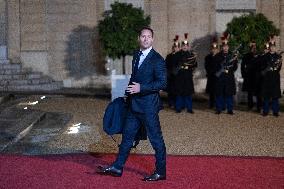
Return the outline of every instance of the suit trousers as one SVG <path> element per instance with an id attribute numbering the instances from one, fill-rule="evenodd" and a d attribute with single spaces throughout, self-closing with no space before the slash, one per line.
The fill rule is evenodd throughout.
<path id="1" fill-rule="evenodd" d="M 252 92 L 248 92 L 247 96 L 248 106 L 249 109 L 252 109 L 254 105 L 253 100 L 253 93 Z"/>
<path id="2" fill-rule="evenodd" d="M 210 93 L 209 96 L 209 108 L 213 108 L 215 105 L 215 93 Z"/>
<path id="3" fill-rule="evenodd" d="M 272 98 L 271 102 L 272 108 L 273 113 L 279 113 L 279 108 L 280 110 L 279 105 L 279 99 L 277 98 Z M 269 107 L 270 99 L 265 98 L 263 101 L 263 111 L 264 113 L 268 113 L 269 111 Z"/>
<path id="4" fill-rule="evenodd" d="M 175 102 L 176 96 L 172 94 L 168 93 L 168 106 L 170 107 L 175 106 Z"/>
<path id="5" fill-rule="evenodd" d="M 248 108 L 251 109 L 252 109 L 254 105 L 253 96 L 254 96 L 252 92 L 248 92 L 247 98 L 248 102 Z M 262 104 L 262 100 L 260 96 L 256 96 L 256 103 L 257 111 L 260 111 L 262 107 L 261 108 Z"/>
<path id="6" fill-rule="evenodd" d="M 216 99 L 216 109 L 217 111 L 221 111 L 225 109 L 226 107 L 227 109 L 227 111 L 233 111 L 233 96 L 224 96 L 226 97 L 221 96 L 217 96 Z"/>
<path id="7" fill-rule="evenodd" d="M 128 157 L 136 135 L 141 125 L 145 126 L 147 133 L 147 135 L 153 148 L 155 152 L 156 163 L 155 164 L 157 173 L 162 175 L 166 175 L 166 149 L 164 141 L 161 130 L 158 113 L 138 113 L 131 111 L 133 110 L 128 110 L 126 119 L 126 123 L 123 129 L 122 136 L 122 140 L 119 148 L 119 152 L 113 166 L 119 169 L 122 169 Z"/>
<path id="8" fill-rule="evenodd" d="M 177 97 L 176 95 L 176 101 L 175 108 L 177 112 L 179 112 L 184 108 L 188 109 L 186 110 L 188 111 L 192 111 L 192 96 L 182 96 L 178 95 Z"/>

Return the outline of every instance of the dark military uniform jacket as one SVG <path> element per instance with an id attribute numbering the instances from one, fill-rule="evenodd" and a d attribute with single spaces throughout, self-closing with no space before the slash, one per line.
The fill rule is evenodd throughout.
<path id="1" fill-rule="evenodd" d="M 193 94 L 194 93 L 193 74 L 193 70 L 197 67 L 197 63 L 195 55 L 192 51 L 182 51 L 182 50 L 177 53 L 176 54 L 176 59 L 178 63 L 178 66 L 176 71 L 175 82 L 175 94 L 181 96 L 189 96 Z"/>
<path id="2" fill-rule="evenodd" d="M 216 69 L 216 63 L 217 65 L 216 59 L 216 55 L 213 56 L 212 52 L 205 57 L 205 67 L 207 79 L 206 89 L 206 93 L 211 94 L 215 94 L 216 76 L 215 77 Z"/>
<path id="3" fill-rule="evenodd" d="M 255 95 L 260 97 L 261 95 L 262 97 L 262 80 L 263 80 L 262 67 L 265 67 L 266 61 L 265 62 L 266 56 L 267 53 L 263 53 L 263 54 L 258 55 L 256 59 L 256 72 L 255 77 L 256 75 L 255 80 L 255 92 L 254 90 Z"/>
<path id="4" fill-rule="evenodd" d="M 236 94 L 236 86 L 234 72 L 237 70 L 238 66 L 238 61 L 237 59 L 233 59 L 233 55 L 231 52 L 227 53 L 225 53 L 222 51 L 216 55 L 216 62 L 217 60 L 216 69 L 216 74 L 215 72 L 216 78 L 216 96 L 231 96 Z"/>
<path id="5" fill-rule="evenodd" d="M 262 58 L 264 59 L 262 65 L 261 64 L 262 84 L 262 88 L 261 93 L 263 98 L 277 98 L 281 97 L 280 80 L 280 71 L 282 66 L 281 57 L 282 56 L 276 53 L 272 54 L 273 53 L 268 53 Z"/>
<path id="6" fill-rule="evenodd" d="M 169 94 L 173 94 L 175 89 L 174 88 L 175 82 L 174 84 L 175 73 L 174 73 L 177 68 L 178 64 L 177 63 L 176 57 L 176 53 L 171 53 L 166 56 L 166 61 L 165 59 L 166 63 L 167 73 L 167 86 L 166 90 Z"/>
<path id="7" fill-rule="evenodd" d="M 256 88 L 256 83 L 257 65 L 257 58 L 255 54 L 251 52 L 245 54 L 242 60 L 241 67 L 241 73 L 244 80 L 242 88 L 243 91 L 252 92 L 255 94 Z"/>

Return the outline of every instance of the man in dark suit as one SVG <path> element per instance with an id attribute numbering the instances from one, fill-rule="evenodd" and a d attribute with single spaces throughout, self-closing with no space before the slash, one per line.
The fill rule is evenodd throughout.
<path id="1" fill-rule="evenodd" d="M 105 167 L 100 167 L 98 173 L 105 175 L 118 176 L 122 175 L 124 165 L 130 152 L 132 146 L 137 132 L 142 124 L 146 129 L 148 137 L 152 146 L 155 151 L 156 165 L 155 163 L 156 169 L 150 176 L 147 176 L 142 180 L 147 181 L 151 181 L 166 180 L 166 149 L 161 130 L 158 113 L 160 109 L 160 100 L 159 91 L 166 88 L 166 68 L 164 58 L 152 48 L 153 38 L 153 29 L 144 26 L 139 33 L 138 39 L 140 47 L 140 50 L 134 53 L 132 64 L 132 72 L 129 84 L 126 90 L 128 100 L 130 105 L 127 113 L 126 120 L 122 133 L 122 139 L 118 154 L 116 159 L 111 166 Z"/>

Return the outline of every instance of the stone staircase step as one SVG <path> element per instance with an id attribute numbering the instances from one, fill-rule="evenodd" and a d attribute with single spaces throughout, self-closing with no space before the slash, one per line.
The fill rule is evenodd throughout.
<path id="1" fill-rule="evenodd" d="M 52 79 L 48 78 L 38 78 L 40 79 L 37 78 L 35 79 L 28 80 L 31 82 L 28 84 L 46 84 L 51 83 L 54 81 Z"/>
<path id="2" fill-rule="evenodd" d="M 48 78 L 35 78 L 37 79 L 32 79 L 16 80 L 1 80 L 0 82 L 0 86 L 9 86 L 14 85 L 12 86 L 17 85 L 26 85 L 43 84 L 47 84 L 53 82 L 52 79 Z"/>
<path id="3" fill-rule="evenodd" d="M 0 74 L 0 80 L 14 80 L 25 79 L 25 74 L 20 74 L 6 75 Z"/>
<path id="4" fill-rule="evenodd" d="M 53 81 L 52 84 L 56 86 L 58 89 L 59 87 L 59 89 L 64 87 L 63 82 L 61 81 Z"/>
<path id="5" fill-rule="evenodd" d="M 20 69 L 0 69 L 0 75 L 11 75 L 16 74 L 27 73 L 31 73 L 32 71 L 32 69 L 30 68 L 24 68 Z"/>
<path id="6" fill-rule="evenodd" d="M 22 70 L 20 69 L 0 69 L 0 74 L 3 75 L 9 75 L 22 73 Z"/>
<path id="7" fill-rule="evenodd" d="M 31 72 L 33 73 L 29 73 L 25 76 L 27 76 L 27 79 L 39 79 L 43 76 L 41 72 Z"/>
<path id="8" fill-rule="evenodd" d="M 17 80 L 32 79 L 38 79 L 42 77 L 42 73 L 38 72 L 34 72 L 30 73 L 21 73 L 10 75 L 6 75 L 0 74 L 0 80 Z"/>
<path id="9" fill-rule="evenodd" d="M 31 68 L 22 68 L 22 64 L 0 64 L 0 91 L 5 92 L 19 92 L 24 91 L 22 92 L 33 91 L 50 91 L 57 90 L 63 88 L 63 83 L 62 81 L 56 82 L 58 81 L 53 81 L 50 77 L 46 76 L 43 75 L 42 72 L 33 72 Z"/>
<path id="10" fill-rule="evenodd" d="M 20 64 L 13 64 L 7 63 L 9 64 L 0 64 L 0 70 L 7 69 L 20 69 L 21 71 L 22 65 Z"/>
<path id="11" fill-rule="evenodd" d="M 44 91 L 57 90 L 63 87 L 63 84 L 64 83 L 60 82 L 55 81 L 57 82 L 53 82 L 46 84 L 41 84 L 35 85 L 37 84 L 23 85 L 18 85 L 4 86 L 0 86 L 0 90 L 5 91 L 37 91 Z"/>

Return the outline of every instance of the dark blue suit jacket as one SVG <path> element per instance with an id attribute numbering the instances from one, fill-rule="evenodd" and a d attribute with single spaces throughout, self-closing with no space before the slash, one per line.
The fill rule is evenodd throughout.
<path id="1" fill-rule="evenodd" d="M 131 77 L 129 83 L 136 82 L 140 84 L 140 93 L 132 95 L 129 95 L 130 99 L 130 104 L 132 111 L 142 113 L 157 113 L 161 108 L 161 104 L 159 95 L 159 91 L 166 88 L 166 69 L 165 62 L 162 56 L 153 49 L 152 49 L 147 56 L 140 66 L 135 75 L 134 72 L 134 64 L 136 59 L 138 55 L 138 51 L 135 52 L 132 63 L 132 72 Z"/>
<path id="2" fill-rule="evenodd" d="M 123 126 L 125 123 L 126 116 L 127 110 L 127 105 L 124 101 L 123 97 L 119 97 L 110 102 L 105 111 L 105 113 L 103 119 L 103 130 L 109 135 L 118 134 L 122 133 Z"/>
<path id="3" fill-rule="evenodd" d="M 123 97 L 118 97 L 108 104 L 107 109 L 106 107 L 105 113 L 103 119 L 103 129 L 108 135 L 121 134 L 123 130 L 123 128 L 125 124 L 128 108 L 128 106 Z M 136 147 L 139 143 L 140 140 L 147 140 L 147 134 L 146 130 L 144 126 L 142 126 L 137 133 L 135 139 L 135 143 L 133 147 Z"/>

